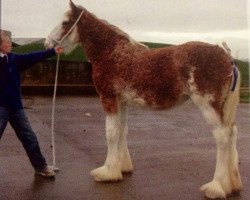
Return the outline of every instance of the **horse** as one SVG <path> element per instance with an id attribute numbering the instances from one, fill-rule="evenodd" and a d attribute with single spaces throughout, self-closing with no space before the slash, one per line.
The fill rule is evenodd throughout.
<path id="1" fill-rule="evenodd" d="M 99 95 L 102 106 L 106 116 L 106 129 L 107 155 L 104 165 L 90 172 L 96 181 L 117 181 L 122 179 L 124 173 L 133 171 L 133 166 L 127 144 L 127 106 L 134 105 L 160 110 L 167 109 L 178 105 L 190 99 L 198 106 L 207 121 L 211 126 L 217 149 L 215 172 L 212 181 L 201 186 L 200 190 L 209 198 L 226 198 L 230 193 L 242 191 L 242 184 L 238 164 L 238 155 L 236 147 L 237 128 L 234 121 L 236 109 L 239 102 L 240 76 L 239 71 L 232 62 L 232 57 L 227 50 L 219 46 L 195 41 L 168 47 L 150 49 L 143 44 L 132 39 L 128 34 L 104 20 L 100 19 L 83 7 L 76 5 L 70 0 L 70 8 L 64 15 L 63 21 L 51 31 L 45 42 L 47 48 L 55 47 L 62 38 L 61 44 L 67 52 L 72 50 L 79 43 L 94 68 L 92 76 L 95 88 Z M 67 37 L 63 37 L 68 33 Z"/>

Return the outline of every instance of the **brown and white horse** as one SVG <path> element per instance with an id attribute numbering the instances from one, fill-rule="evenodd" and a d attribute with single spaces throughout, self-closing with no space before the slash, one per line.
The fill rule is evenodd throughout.
<path id="1" fill-rule="evenodd" d="M 136 104 L 150 107 L 154 109 L 166 109 L 175 106 L 189 98 L 199 107 L 207 122 L 213 126 L 213 133 L 217 147 L 217 156 L 215 173 L 212 181 L 202 186 L 201 189 L 208 198 L 224 198 L 233 192 L 239 192 L 242 187 L 238 166 L 238 156 L 236 148 L 236 140 L 237 130 L 234 121 L 235 114 L 239 99 L 240 76 L 237 80 L 235 88 L 231 90 L 232 78 L 233 70 L 232 58 L 225 50 L 217 46 L 199 42 L 189 42 L 181 45 L 157 49 L 150 49 L 129 37 L 126 33 L 102 20 L 101 20 L 81 6 L 76 6 L 70 0 L 70 10 L 66 12 L 63 21 L 54 29 L 46 40 L 45 45 L 50 48 L 56 45 L 55 40 L 59 41 L 71 28 L 80 15 L 80 19 L 69 35 L 62 43 L 66 50 L 80 44 L 93 66 L 93 78 L 95 86 L 106 114 L 106 136 L 108 148 L 106 161 L 103 166 L 92 171 L 91 174 L 96 181 L 113 181 L 122 179 L 122 173 L 133 171 L 133 166 L 127 144 L 127 124 L 126 119 L 127 111 L 126 107 L 130 104 Z"/>

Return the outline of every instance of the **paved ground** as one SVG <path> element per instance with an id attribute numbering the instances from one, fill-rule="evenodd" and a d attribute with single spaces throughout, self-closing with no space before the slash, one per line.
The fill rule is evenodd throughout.
<path id="1" fill-rule="evenodd" d="M 61 97 L 57 99 L 56 114 L 56 144 L 57 164 L 60 169 L 55 180 L 45 180 L 40 177 L 35 177 L 33 170 L 19 142 L 9 126 L 3 135 L 0 145 L 0 200 L 28 200 L 32 199 L 51 200 L 122 200 L 201 200 L 205 199 L 199 191 L 199 187 L 212 179 L 215 163 L 215 144 L 209 127 L 205 122 L 200 112 L 191 102 L 168 111 L 156 111 L 142 110 L 138 108 L 130 108 L 129 115 L 129 146 L 135 169 L 133 174 L 125 175 L 123 181 L 116 183 L 96 183 L 88 173 L 93 169 L 103 164 L 106 154 L 106 147 L 104 127 L 104 116 L 98 99 L 94 97 Z M 249 104 L 240 104 L 237 115 L 237 120 L 239 132 L 238 147 L 240 159 L 240 169 L 244 188 L 240 195 L 228 198 L 232 200 L 250 200 L 250 136 L 249 132 L 250 128 L 249 119 L 250 113 Z M 38 136 L 42 150 L 50 164 L 52 160 L 50 145 L 51 137 L 50 133 L 51 121 L 51 98 L 34 97 L 33 101 L 28 100 L 27 105 L 32 107 L 27 112 L 33 127 Z"/>

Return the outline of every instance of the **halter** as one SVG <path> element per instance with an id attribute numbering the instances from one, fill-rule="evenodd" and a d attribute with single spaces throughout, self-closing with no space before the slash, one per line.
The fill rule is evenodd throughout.
<path id="1" fill-rule="evenodd" d="M 81 17 L 84 12 L 84 9 L 80 14 L 78 18 L 68 32 L 62 37 L 60 41 L 57 40 L 50 36 L 47 36 L 57 43 L 60 44 L 67 38 L 65 37 L 69 37 L 68 36 L 75 27 L 79 21 Z"/>

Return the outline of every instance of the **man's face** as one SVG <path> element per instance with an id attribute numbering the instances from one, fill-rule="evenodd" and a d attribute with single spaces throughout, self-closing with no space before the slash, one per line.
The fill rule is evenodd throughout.
<path id="1" fill-rule="evenodd" d="M 12 44 L 10 40 L 11 39 L 7 37 L 3 37 L 2 40 L 2 44 L 0 46 L 0 51 L 3 53 L 10 53 L 12 48 Z"/>

